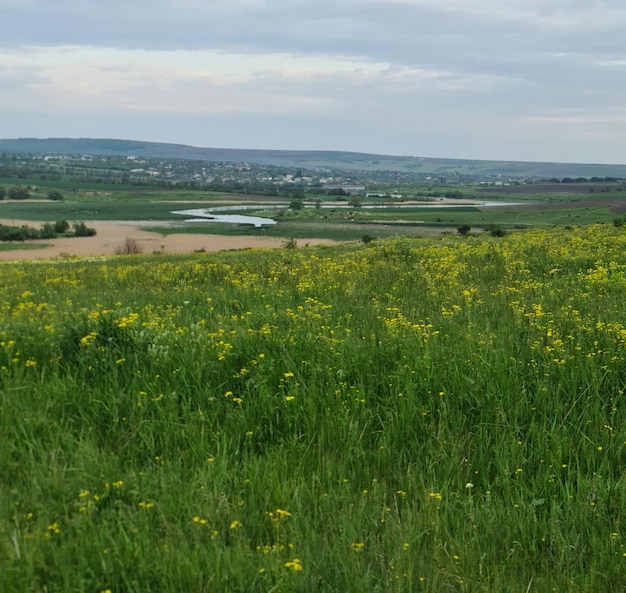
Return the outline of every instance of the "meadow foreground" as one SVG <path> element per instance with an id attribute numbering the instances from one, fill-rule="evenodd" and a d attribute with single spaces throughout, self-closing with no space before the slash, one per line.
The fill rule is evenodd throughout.
<path id="1" fill-rule="evenodd" d="M 399 239 L 326 247 L 133 256 L 1 263 L 0 275 L 0 591 L 92 592 L 200 591 L 261 592 L 465 591 L 470 592 L 622 592 L 626 565 L 626 434 L 624 396 L 626 385 L 626 233 L 606 225 L 557 231 L 528 231 L 497 238 L 486 236 Z"/>

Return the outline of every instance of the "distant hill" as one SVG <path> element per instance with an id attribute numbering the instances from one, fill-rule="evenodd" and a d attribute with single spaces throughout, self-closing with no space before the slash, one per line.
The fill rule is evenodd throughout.
<path id="1" fill-rule="evenodd" d="M 501 176 L 505 178 L 529 178 L 540 179 L 572 177 L 607 177 L 626 178 L 626 165 L 584 164 L 508 161 L 465 160 L 383 155 L 338 151 L 266 150 L 207 148 L 176 144 L 107 139 L 83 138 L 79 139 L 59 138 L 40 139 L 34 138 L 0 139 L 0 152 L 82 155 L 108 155 L 197 160 L 216 162 L 243 162 L 252 164 L 355 171 L 392 171 L 417 173 L 436 176 L 454 174 L 485 177 Z"/>

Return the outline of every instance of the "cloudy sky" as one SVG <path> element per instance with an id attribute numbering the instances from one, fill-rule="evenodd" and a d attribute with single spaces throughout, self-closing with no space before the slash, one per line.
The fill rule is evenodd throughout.
<path id="1" fill-rule="evenodd" d="M 231 148 L 354 150 L 373 153 L 460 158 L 578 162 L 626 163 L 626 4 L 614 0 L 47 0 L 0 0 L 0 138 L 31 137 L 106 137 Z"/>

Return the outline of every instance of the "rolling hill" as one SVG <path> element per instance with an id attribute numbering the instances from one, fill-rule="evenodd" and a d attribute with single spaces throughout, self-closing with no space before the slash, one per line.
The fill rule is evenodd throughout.
<path id="1" fill-rule="evenodd" d="M 510 178 L 533 178 L 538 179 L 572 177 L 626 177 L 626 165 L 587 164 L 543 162 L 470 160 L 370 154 L 357 152 L 306 150 L 268 150 L 208 148 L 177 144 L 111 139 L 82 138 L 78 139 L 64 138 L 21 138 L 17 139 L 0 139 L 0 151 L 21 153 L 86 155 L 109 155 L 194 160 L 214 162 L 242 162 L 261 165 L 292 166 L 352 171 L 392 171 L 428 174 L 456 174 L 474 176 L 500 176 Z"/>

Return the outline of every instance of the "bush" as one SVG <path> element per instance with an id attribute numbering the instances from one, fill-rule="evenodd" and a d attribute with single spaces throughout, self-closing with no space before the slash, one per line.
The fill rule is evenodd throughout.
<path id="1" fill-rule="evenodd" d="M 283 248 L 288 249 L 296 249 L 298 245 L 296 239 L 292 238 L 291 238 L 284 240 L 281 245 Z"/>
<path id="2" fill-rule="evenodd" d="M 56 190 L 50 190 L 47 195 L 47 199 L 54 201 L 60 201 L 64 199 L 63 195 L 60 191 Z"/>
<path id="3" fill-rule="evenodd" d="M 23 225 L 19 227 L 4 225 L 0 225 L 0 241 L 17 241 L 22 242 L 28 239 L 36 239 L 40 237 L 39 231 L 37 229 Z"/>
<path id="4" fill-rule="evenodd" d="M 70 225 L 68 221 L 64 220 L 59 220 L 54 223 L 54 230 L 56 234 L 63 234 L 69 231 Z"/>
<path id="5" fill-rule="evenodd" d="M 471 228 L 471 226 L 467 224 L 461 224 L 457 229 L 458 233 L 465 236 L 466 235 L 470 232 Z"/>
<path id="6" fill-rule="evenodd" d="M 492 237 L 503 237 L 507 235 L 506 230 L 493 224 L 491 224 L 484 228 L 490 233 Z"/>
<path id="7" fill-rule="evenodd" d="M 138 254 L 142 253 L 142 249 L 139 243 L 136 239 L 130 238 L 126 238 L 123 244 L 119 246 L 115 249 L 115 255 L 127 255 Z"/>
<path id="8" fill-rule="evenodd" d="M 96 230 L 93 228 L 87 227 L 84 222 L 81 221 L 73 223 L 73 228 L 74 236 L 79 237 L 87 237 L 96 235 Z"/>
<path id="9" fill-rule="evenodd" d="M 73 228 L 73 234 L 69 234 L 70 225 L 67 221 L 62 220 L 54 223 L 43 223 L 39 229 L 24 225 L 19 227 L 6 225 L 0 225 L 0 241 L 23 241 L 29 239 L 52 239 L 60 236 L 67 236 L 86 237 L 96 235 L 96 230 L 85 226 L 83 222 L 74 223 Z"/>
<path id="10" fill-rule="evenodd" d="M 49 239 L 54 238 L 58 235 L 55 230 L 55 225 L 51 223 L 45 223 L 41 226 L 40 233 L 40 238 L 45 239 Z"/>

